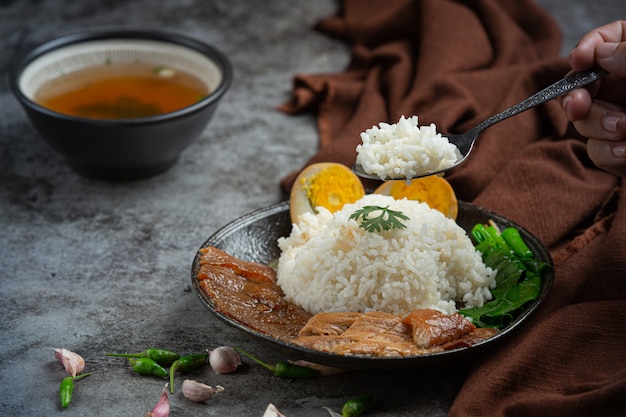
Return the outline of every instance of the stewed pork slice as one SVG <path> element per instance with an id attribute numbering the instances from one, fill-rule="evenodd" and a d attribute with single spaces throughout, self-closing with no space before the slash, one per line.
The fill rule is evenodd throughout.
<path id="1" fill-rule="evenodd" d="M 196 277 L 199 282 L 199 286 L 213 303 L 215 311 L 223 314 L 259 332 L 270 335 L 281 340 L 289 340 L 297 336 L 300 330 L 312 315 L 301 308 L 284 300 L 282 291 L 275 283 L 275 271 L 265 265 L 239 260 L 215 248 L 207 248 L 200 257 L 200 265 Z"/>
<path id="2" fill-rule="evenodd" d="M 276 274 L 275 270 L 268 266 L 263 264 L 244 260 L 235 257 L 213 246 L 211 246 L 200 249 L 201 256 L 199 260 L 201 265 L 223 266 L 231 269 L 237 274 L 253 282 L 276 282 Z"/>
<path id="3" fill-rule="evenodd" d="M 428 348 L 441 345 L 459 338 L 470 333 L 476 329 L 476 326 L 463 316 L 457 313 L 451 315 L 447 315 L 437 310 L 431 309 L 416 309 L 407 315 L 403 320 L 404 323 L 412 327 L 412 337 L 415 344 L 421 348 Z"/>
<path id="4" fill-rule="evenodd" d="M 400 315 L 382 312 L 370 312 L 366 313 L 352 312 L 330 312 L 326 313 L 318 313 L 310 319 L 300 332 L 299 336 L 293 340 L 294 343 L 315 350 L 344 355 L 366 355 L 380 357 L 397 357 L 414 355 L 420 353 L 411 338 L 410 327 L 403 323 Z"/>
<path id="5" fill-rule="evenodd" d="M 309 336 L 335 336 L 342 335 L 347 329 L 351 327 L 354 323 L 362 314 L 358 312 L 322 312 L 324 313 L 319 313 L 312 317 L 300 331 L 299 334 L 300 337 Z"/>

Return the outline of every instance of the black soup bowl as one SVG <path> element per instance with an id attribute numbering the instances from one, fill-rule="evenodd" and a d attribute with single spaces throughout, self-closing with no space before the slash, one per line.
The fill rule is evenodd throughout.
<path id="1" fill-rule="evenodd" d="M 41 137 L 55 150 L 64 156 L 68 164 L 76 171 L 83 175 L 109 180 L 132 180 L 148 177 L 163 172 L 176 163 L 182 151 L 195 141 L 204 131 L 232 80 L 232 67 L 227 57 L 215 47 L 187 36 L 159 31 L 133 30 L 93 30 L 62 36 L 37 47 L 17 62 L 10 75 L 10 88 Z M 167 68 L 170 74 L 186 72 L 205 85 L 207 93 L 185 107 L 160 114 L 103 119 L 72 115 L 52 110 L 38 103 L 35 98 L 40 88 L 54 79 L 70 80 L 80 71 L 95 67 L 113 74 L 119 74 L 138 64 L 151 68 Z"/>

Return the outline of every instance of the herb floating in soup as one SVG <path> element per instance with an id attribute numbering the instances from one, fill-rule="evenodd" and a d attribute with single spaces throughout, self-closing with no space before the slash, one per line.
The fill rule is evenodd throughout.
<path id="1" fill-rule="evenodd" d="M 54 79 L 44 84 L 35 94 L 35 100 L 38 104 L 66 115 L 97 119 L 124 119 L 148 117 L 175 111 L 194 104 L 209 93 L 207 86 L 199 79 L 186 72 L 165 67 L 151 67 L 143 65 L 135 65 L 124 69 L 105 66 L 87 68 Z"/>

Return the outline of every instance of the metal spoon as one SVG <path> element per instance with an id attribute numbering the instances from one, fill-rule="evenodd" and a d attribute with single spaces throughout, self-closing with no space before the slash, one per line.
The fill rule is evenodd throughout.
<path id="1" fill-rule="evenodd" d="M 450 169 L 458 165 L 466 159 L 472 149 L 475 142 L 480 133 L 487 128 L 503 120 L 532 108 L 597 80 L 608 74 L 605 70 L 595 68 L 587 71 L 574 73 L 549 86 L 517 104 L 485 120 L 467 132 L 459 135 L 447 135 L 449 142 L 457 146 L 458 150 L 458 159 L 452 166 L 435 172 L 428 172 L 413 176 L 412 178 L 417 178 L 441 173 Z M 361 164 L 355 163 L 352 169 L 358 176 L 369 179 L 382 180 L 378 175 L 365 172 Z M 390 179 L 412 179 L 410 178 L 387 178 Z"/>

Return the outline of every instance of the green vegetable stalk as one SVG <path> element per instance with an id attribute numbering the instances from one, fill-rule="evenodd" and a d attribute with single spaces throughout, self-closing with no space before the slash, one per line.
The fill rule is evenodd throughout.
<path id="1" fill-rule="evenodd" d="M 492 247 L 502 250 L 507 251 L 507 252 L 511 250 L 507 243 L 501 235 L 498 229 L 493 225 L 486 226 L 482 224 L 477 224 L 472 228 L 471 233 L 472 235 L 478 243 L 485 243 Z"/>
<path id="2" fill-rule="evenodd" d="M 126 353 L 122 354 L 112 353 L 107 353 L 106 356 L 118 357 L 135 358 L 148 358 L 153 360 L 162 366 L 167 366 L 171 365 L 174 361 L 180 358 L 179 354 L 175 352 L 163 349 L 150 348 L 138 353 Z"/>
<path id="3" fill-rule="evenodd" d="M 531 258 L 534 256 L 533 253 L 526 244 L 517 229 L 512 227 L 509 227 L 502 230 L 501 235 L 503 239 L 517 256 L 521 258 Z"/>
<path id="4" fill-rule="evenodd" d="M 65 409 L 68 407 L 71 401 L 74 389 L 74 381 L 76 381 L 92 374 L 93 373 L 87 373 L 78 375 L 65 377 L 61 382 L 59 389 L 60 400 L 62 408 Z"/>
<path id="5" fill-rule="evenodd" d="M 169 371 L 170 381 L 170 392 L 174 394 L 174 375 L 176 371 L 187 372 L 200 367 L 207 363 L 209 357 L 209 353 L 201 353 L 197 354 L 191 354 L 183 356 L 173 362 L 171 366 Z"/>
<path id="6" fill-rule="evenodd" d="M 133 370 L 137 373 L 141 375 L 150 375 L 160 377 L 167 377 L 168 373 L 163 367 L 153 360 L 146 357 L 140 358 L 128 358 Z"/>
<path id="7" fill-rule="evenodd" d="M 320 371 L 316 369 L 297 365 L 286 362 L 279 362 L 273 365 L 268 364 L 262 361 L 241 349 L 237 348 L 233 348 L 238 352 L 246 356 L 262 366 L 273 372 L 274 375 L 280 378 L 291 379 L 303 379 L 316 377 L 320 375 Z"/>

